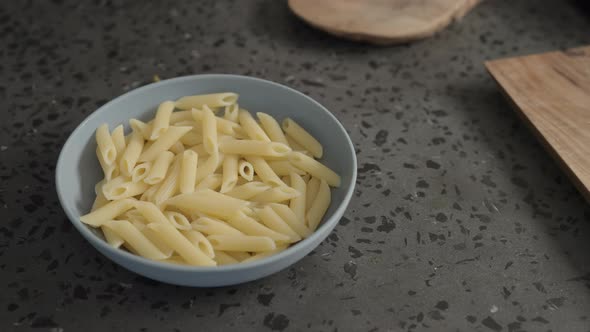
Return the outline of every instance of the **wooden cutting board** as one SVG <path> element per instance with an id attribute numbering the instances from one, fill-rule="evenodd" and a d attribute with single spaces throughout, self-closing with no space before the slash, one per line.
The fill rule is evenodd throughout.
<path id="1" fill-rule="evenodd" d="M 403 43 L 431 36 L 454 21 L 460 19 L 476 5 L 480 0 L 288 0 L 289 6 L 294 13 L 312 26 L 337 36 L 349 39 L 377 44 L 390 44 Z"/>
<path id="2" fill-rule="evenodd" d="M 485 64 L 487 68 L 506 94 L 513 102 L 518 112 L 533 129 L 540 139 L 565 170 L 585 197 L 590 201 L 590 46 L 569 50 L 490 61 Z"/>

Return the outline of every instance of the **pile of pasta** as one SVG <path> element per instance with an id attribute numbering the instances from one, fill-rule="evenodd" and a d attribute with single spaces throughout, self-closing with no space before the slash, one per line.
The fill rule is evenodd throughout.
<path id="1" fill-rule="evenodd" d="M 319 225 L 331 202 L 330 187 L 340 186 L 340 176 L 317 160 L 323 156 L 322 144 L 289 117 L 280 123 L 270 115 L 258 112 L 255 116 L 238 106 L 238 95 L 232 92 L 182 97 L 175 101 L 166 101 L 160 104 L 153 119 L 149 123 L 130 118 L 131 134 L 125 135 L 123 125 L 118 125 L 111 133 L 106 123 L 96 130 L 97 156 L 105 177 L 95 187 L 96 198 L 91 212 L 81 217 L 81 221 L 90 226 L 101 229 L 107 242 L 115 248 L 123 247 L 131 252 L 149 259 L 177 264 L 212 266 L 252 261 L 276 254 L 311 234 Z"/>

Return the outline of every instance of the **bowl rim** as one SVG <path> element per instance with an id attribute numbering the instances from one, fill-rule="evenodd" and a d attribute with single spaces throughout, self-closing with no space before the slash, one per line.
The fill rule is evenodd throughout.
<path id="1" fill-rule="evenodd" d="M 183 272 L 225 272 L 251 269 L 267 265 L 271 265 L 293 254 L 298 248 L 312 243 L 320 238 L 328 228 L 334 228 L 339 220 L 335 216 L 344 214 L 353 195 L 357 177 L 357 160 L 354 146 L 345 128 L 340 122 L 328 109 L 312 98 L 303 93 L 285 85 L 268 80 L 250 76 L 230 74 L 196 74 L 176 77 L 148 84 L 124 93 L 107 102 L 94 111 L 81 122 L 71 133 L 60 151 L 55 170 L 55 179 L 56 189 L 59 201 L 69 220 L 74 226 L 90 244 L 97 248 L 102 255 L 102 250 L 124 257 L 134 263 L 167 270 Z M 148 259 L 111 246 L 92 232 L 89 227 L 80 221 L 72 207 L 66 206 L 63 194 L 60 189 L 62 164 L 69 146 L 75 143 L 75 139 L 82 127 L 95 118 L 102 110 L 127 98 L 132 98 L 136 95 L 175 82 L 212 79 L 213 78 L 230 78 L 273 85 L 286 90 L 311 102 L 326 113 L 332 121 L 336 122 L 337 128 L 345 135 L 346 143 L 352 152 L 352 174 L 349 187 L 343 199 L 333 212 L 331 217 L 327 219 L 308 237 L 290 246 L 286 249 L 276 254 L 251 262 L 210 267 L 171 264 Z"/>

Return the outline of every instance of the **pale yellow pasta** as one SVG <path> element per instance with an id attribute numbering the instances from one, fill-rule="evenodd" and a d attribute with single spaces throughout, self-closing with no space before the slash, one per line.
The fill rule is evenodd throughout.
<path id="1" fill-rule="evenodd" d="M 101 167 L 103 171 L 104 177 L 108 180 L 110 180 L 118 176 L 120 171 L 117 167 L 116 163 L 112 163 L 109 165 L 104 161 L 102 153 L 101 153 L 99 148 L 97 146 L 96 151 L 97 158 Z"/>
<path id="2" fill-rule="evenodd" d="M 158 206 L 150 202 L 137 201 L 133 202 L 133 206 L 145 219 L 149 223 L 159 223 L 170 224 L 169 220 L 163 213 Z"/>
<path id="3" fill-rule="evenodd" d="M 112 220 L 105 222 L 105 226 L 109 228 L 120 237 L 124 239 L 125 243 L 130 246 L 141 256 L 155 260 L 159 260 L 169 258 L 163 253 L 137 229 L 128 221 L 124 220 Z"/>
<path id="4" fill-rule="evenodd" d="M 222 175 L 220 174 L 210 174 L 196 185 L 195 190 L 204 189 L 218 190 L 221 187 L 222 183 Z"/>
<path id="5" fill-rule="evenodd" d="M 159 154 L 163 152 L 168 150 L 173 145 L 186 133 L 191 130 L 191 127 L 184 127 L 170 126 L 151 146 L 143 151 L 139 158 L 139 161 L 151 161 L 157 158 Z"/>
<path id="6" fill-rule="evenodd" d="M 120 163 L 119 168 L 121 173 L 127 176 L 131 175 L 133 169 L 138 161 L 140 155 L 144 146 L 144 139 L 142 135 L 139 131 L 133 131 L 130 138 L 122 157 L 120 159 Z"/>
<path id="7" fill-rule="evenodd" d="M 289 147 L 291 147 L 293 151 L 297 151 L 302 152 L 306 154 L 310 153 L 306 151 L 305 148 L 295 141 L 295 140 L 288 136 L 286 136 L 286 139 L 288 143 Z"/>
<path id="8" fill-rule="evenodd" d="M 179 186 L 179 179 L 181 162 L 181 158 L 175 158 L 172 165 L 169 167 L 169 171 L 165 179 L 161 182 L 160 186 L 151 199 L 158 205 L 173 196 L 178 192 Z"/>
<path id="9" fill-rule="evenodd" d="M 238 251 L 224 251 L 226 254 L 232 257 L 238 261 L 238 262 L 242 261 L 251 257 L 251 256 L 248 252 Z"/>
<path id="10" fill-rule="evenodd" d="M 146 238 L 150 241 L 168 258 L 172 257 L 174 250 L 163 241 L 157 232 L 150 228 L 144 223 L 139 229 Z"/>
<path id="11" fill-rule="evenodd" d="M 181 111 L 173 112 L 170 117 L 170 124 L 176 125 L 177 123 L 187 121 L 191 121 L 194 119 L 190 110 L 184 110 L 186 111 Z"/>
<path id="12" fill-rule="evenodd" d="M 198 159 L 198 154 L 191 150 L 187 150 L 183 152 L 180 170 L 179 184 L 180 192 L 184 194 L 193 192 L 195 188 L 197 171 Z"/>
<path id="13" fill-rule="evenodd" d="M 193 108 L 200 108 L 205 105 L 212 108 L 223 107 L 231 105 L 237 102 L 238 98 L 238 95 L 234 93 L 216 93 L 212 94 L 207 94 L 190 96 L 186 96 L 176 100 L 175 105 L 177 109 L 185 110 Z"/>
<path id="14" fill-rule="evenodd" d="M 159 262 L 176 265 L 186 266 L 190 265 L 180 256 L 176 255 L 173 256 L 167 259 L 161 260 L 159 260 Z"/>
<path id="15" fill-rule="evenodd" d="M 215 150 L 204 163 L 200 163 L 197 173 L 196 178 L 196 183 L 200 183 L 204 179 L 215 172 L 216 169 L 222 164 L 223 160 L 223 155 Z"/>
<path id="16" fill-rule="evenodd" d="M 169 149 L 169 151 L 175 154 L 181 154 L 183 153 L 185 149 L 183 143 L 179 140 L 180 141 L 176 141 Z M 146 145 L 146 149 L 148 148 Z"/>
<path id="17" fill-rule="evenodd" d="M 289 207 L 294 211 L 298 219 L 303 220 L 305 219 L 306 209 L 306 195 L 307 189 L 306 183 L 302 177 L 296 173 L 292 172 L 290 175 L 290 186 L 294 189 L 300 193 L 300 195 L 295 197 L 291 199 L 289 203 Z"/>
<path id="18" fill-rule="evenodd" d="M 149 173 L 151 169 L 151 162 L 146 162 L 137 165 L 134 167 L 131 173 L 131 178 L 133 182 L 137 182 L 141 181 L 145 179 Z"/>
<path id="19" fill-rule="evenodd" d="M 178 229 L 183 230 L 188 230 L 192 229 L 191 223 L 189 222 L 188 218 L 181 213 L 173 211 L 165 211 L 164 214 L 170 223 L 171 224 Z"/>
<path id="20" fill-rule="evenodd" d="M 159 183 L 165 179 L 168 169 L 174 158 L 174 153 L 167 151 L 163 151 L 157 158 L 153 163 L 150 171 L 144 180 L 144 182 L 153 185 Z"/>
<path id="21" fill-rule="evenodd" d="M 102 124 L 96 131 L 96 140 L 99 152 L 102 159 L 106 165 L 113 165 L 117 157 L 117 151 L 108 128 L 108 124 Z"/>
<path id="22" fill-rule="evenodd" d="M 186 237 L 195 247 L 197 247 L 210 258 L 214 258 L 215 256 L 214 250 L 211 244 L 207 238 L 201 233 L 197 231 L 193 230 L 187 230 L 185 231 L 181 231 L 182 235 Z"/>
<path id="23" fill-rule="evenodd" d="M 218 218 L 226 219 L 247 206 L 249 202 L 231 197 L 208 189 L 201 189 L 189 194 L 181 194 L 167 200 L 164 205 L 174 207 L 188 213 L 192 213 L 197 211 L 205 213 Z"/>
<path id="24" fill-rule="evenodd" d="M 254 181 L 252 182 L 248 182 L 244 184 L 235 187 L 231 190 L 225 193 L 227 195 L 236 198 L 244 200 L 248 200 L 257 195 L 262 193 L 271 188 L 269 185 L 263 183 L 263 182 Z"/>
<path id="25" fill-rule="evenodd" d="M 261 126 L 269 137 L 271 141 L 284 144 L 290 146 L 280 126 L 276 120 L 271 116 L 265 113 L 261 112 L 257 112 L 256 114 Z"/>
<path id="26" fill-rule="evenodd" d="M 225 106 L 224 119 L 237 123 L 239 120 L 239 108 L 238 104 L 233 104 L 229 106 Z"/>
<path id="27" fill-rule="evenodd" d="M 240 129 L 240 125 L 234 122 L 224 119 L 225 118 L 215 117 L 216 125 L 218 133 L 223 134 L 235 136 Z M 199 123 L 202 123 L 204 114 L 203 110 L 199 109 L 192 109 L 191 112 L 194 120 Z"/>
<path id="28" fill-rule="evenodd" d="M 301 236 L 290 227 L 271 207 L 267 205 L 263 208 L 257 209 L 255 211 L 264 225 L 273 230 L 279 233 L 286 235 L 290 237 L 290 242 L 296 242 L 301 240 Z"/>
<path id="29" fill-rule="evenodd" d="M 222 183 L 220 192 L 225 193 L 233 189 L 237 183 L 238 177 L 238 159 L 239 159 L 238 155 L 226 155 L 223 162 L 222 169 L 223 167 L 222 176 Z"/>
<path id="30" fill-rule="evenodd" d="M 203 136 L 195 130 L 190 131 L 180 138 L 180 142 L 185 145 L 188 146 L 193 146 L 199 144 L 203 142 Z"/>
<path id="31" fill-rule="evenodd" d="M 129 122 L 130 127 L 134 130 L 132 131 L 135 132 L 141 133 L 142 137 L 146 140 L 150 140 L 149 139 L 151 135 L 152 128 L 152 124 L 150 123 L 146 123 L 137 119 L 130 119 Z"/>
<path id="32" fill-rule="evenodd" d="M 306 215 L 307 223 L 308 227 L 313 231 L 315 231 L 320 223 L 328 208 L 331 202 L 331 194 L 329 186 L 325 180 L 321 180 L 318 192 L 315 199 Z"/>
<path id="33" fill-rule="evenodd" d="M 311 233 L 311 231 L 306 225 L 305 219 L 298 219 L 294 212 L 287 206 L 283 204 L 279 204 L 275 203 L 276 204 L 270 204 L 271 208 L 280 216 L 283 221 L 289 225 L 289 227 L 302 237 L 304 238 L 308 237 Z"/>
<path id="34" fill-rule="evenodd" d="M 147 219 L 136 209 L 134 208 L 125 212 L 122 216 L 124 220 L 128 220 L 134 224 L 135 225 L 138 223 L 144 224 L 144 225 L 148 223 Z"/>
<path id="35" fill-rule="evenodd" d="M 219 145 L 219 150 L 224 153 L 229 154 L 237 154 L 249 156 L 276 157 L 286 157 L 292 150 L 287 146 L 281 143 L 260 141 L 256 140 L 224 140 Z"/>
<path id="36" fill-rule="evenodd" d="M 290 238 L 286 235 L 277 232 L 263 225 L 253 218 L 248 216 L 241 210 L 236 213 L 233 213 L 227 220 L 228 224 L 233 227 L 237 229 L 247 235 L 260 236 L 266 236 L 276 241 L 289 242 Z"/>
<path id="37" fill-rule="evenodd" d="M 121 199 L 123 200 L 112 201 L 101 207 L 85 215 L 80 217 L 80 220 L 86 224 L 94 227 L 98 227 L 102 225 L 105 221 L 111 220 L 124 213 L 128 210 L 134 207 L 135 199 Z"/>
<path id="38" fill-rule="evenodd" d="M 300 169 L 305 171 L 309 173 L 313 176 L 326 181 L 328 185 L 335 187 L 339 187 L 341 180 L 340 176 L 329 168 L 314 159 L 299 152 L 292 152 L 289 156 L 289 161 L 293 164 Z"/>
<path id="39" fill-rule="evenodd" d="M 268 257 L 275 255 L 287 249 L 289 247 L 285 245 L 277 245 L 276 249 L 268 251 L 262 252 L 257 253 L 248 258 L 245 259 L 240 262 L 242 263 L 246 263 L 255 261 Z"/>
<path id="40" fill-rule="evenodd" d="M 269 142 L 271 141 L 264 131 L 248 111 L 241 109 L 239 112 L 239 122 L 241 126 L 247 135 L 249 137 L 253 140 Z"/>
<path id="41" fill-rule="evenodd" d="M 96 195 L 96 197 L 91 208 L 91 212 L 109 203 L 109 200 L 105 197 L 103 192 L 102 189 L 102 181 L 97 184 L 97 186 L 100 186 L 98 191 L 95 191 Z"/>
<path id="42" fill-rule="evenodd" d="M 203 144 L 198 144 L 196 145 L 191 147 L 190 150 L 195 151 L 200 157 L 207 156 L 209 155 L 207 151 L 205 149 Z"/>
<path id="43" fill-rule="evenodd" d="M 120 159 L 126 147 L 126 142 L 124 133 L 124 129 L 123 125 L 119 125 L 113 130 L 111 134 L 111 138 L 115 147 L 117 154 L 117 158 Z"/>
<path id="44" fill-rule="evenodd" d="M 186 262 L 192 265 L 203 266 L 214 266 L 217 264 L 197 247 L 196 247 L 173 226 L 169 224 L 157 223 L 151 223 L 147 226 L 154 230 L 162 240 L 165 243 L 181 256 Z"/>
<path id="45" fill-rule="evenodd" d="M 247 181 L 252 181 L 254 176 L 254 168 L 251 163 L 248 162 L 244 160 L 240 160 L 238 164 L 238 173 L 241 177 Z"/>
<path id="46" fill-rule="evenodd" d="M 276 244 L 271 238 L 264 236 L 233 235 L 232 235 L 209 235 L 207 238 L 215 250 L 221 250 L 255 252 L 262 252 L 276 249 Z"/>
<path id="47" fill-rule="evenodd" d="M 273 171 L 279 176 L 285 176 L 290 175 L 291 172 L 295 172 L 297 174 L 302 175 L 306 174 L 306 172 L 301 170 L 294 166 L 288 161 L 284 160 L 279 160 L 281 161 L 268 161 L 268 164 Z"/>
<path id="48" fill-rule="evenodd" d="M 225 252 L 223 251 L 218 250 L 214 250 L 214 259 L 219 266 L 224 265 L 238 264 L 240 261 L 231 256 Z"/>
<path id="49" fill-rule="evenodd" d="M 143 182 L 138 182 L 128 181 L 120 182 L 112 180 L 103 186 L 103 192 L 105 196 L 108 200 L 118 200 L 135 196 L 142 194 L 148 189 L 149 185 Z"/>
<path id="50" fill-rule="evenodd" d="M 301 193 L 295 189 L 291 187 L 281 186 L 283 187 L 274 187 L 267 190 L 249 199 L 249 200 L 253 202 L 268 203 L 277 203 L 286 201 L 291 200 L 301 195 Z"/>
<path id="51" fill-rule="evenodd" d="M 321 158 L 323 154 L 323 148 L 321 144 L 310 134 L 303 128 L 293 120 L 289 118 L 282 121 L 282 128 L 288 136 L 292 138 L 303 147 L 308 151 L 316 158 Z"/>
<path id="52" fill-rule="evenodd" d="M 274 172 L 270 167 L 266 161 L 266 160 L 260 157 L 250 156 L 245 156 L 246 160 L 251 163 L 257 175 L 261 178 L 263 182 L 267 183 L 273 186 L 287 186 Z"/>
<path id="53" fill-rule="evenodd" d="M 116 233 L 111 229 L 104 225 L 100 227 L 104 235 L 105 239 L 110 246 L 114 248 L 119 248 L 125 242 L 123 238 Z"/>
<path id="54" fill-rule="evenodd" d="M 210 155 L 215 153 L 218 151 L 217 132 L 216 122 L 216 118 L 210 108 L 205 105 L 202 110 L 203 112 L 202 122 L 203 144 L 206 150 Z"/>
<path id="55" fill-rule="evenodd" d="M 155 140 L 159 138 L 168 128 L 170 124 L 170 118 L 175 106 L 173 101 L 165 101 L 160 104 L 156 112 L 156 114 L 152 124 L 152 130 L 150 136 L 150 140 Z"/>
<path id="56" fill-rule="evenodd" d="M 307 182 L 306 191 L 306 211 L 308 211 L 316 197 L 320 184 L 320 180 L 317 178 L 313 177 Z"/>
<path id="57" fill-rule="evenodd" d="M 153 198 L 160 186 L 160 184 L 155 184 L 157 185 L 153 185 L 149 188 L 140 196 L 140 200 L 143 201 L 152 201 L 153 203 Z"/>
<path id="58" fill-rule="evenodd" d="M 192 228 L 198 231 L 208 235 L 220 234 L 237 235 L 243 235 L 243 233 L 236 229 L 230 226 L 224 222 L 213 218 L 205 217 L 200 217 L 191 223 Z"/>

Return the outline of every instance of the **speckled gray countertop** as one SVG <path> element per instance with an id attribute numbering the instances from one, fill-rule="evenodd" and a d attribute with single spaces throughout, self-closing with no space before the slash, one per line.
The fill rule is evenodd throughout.
<path id="1" fill-rule="evenodd" d="M 556 0 L 486 1 L 460 23 L 431 39 L 403 47 L 374 47 L 338 40 L 311 29 L 290 15 L 284 1 L 4 1 L 0 6 L 0 233 L 0 331 L 411 331 L 590 331 L 590 208 L 505 101 L 481 63 L 488 59 L 590 44 L 590 17 L 571 2 Z M 70 225 L 56 199 L 53 177 L 58 152 L 71 131 L 98 106 L 130 89 L 149 83 L 156 74 L 163 78 L 199 73 L 234 73 L 267 78 L 302 90 L 328 107 L 347 128 L 358 151 L 359 174 L 356 194 L 339 226 L 315 252 L 288 269 L 265 279 L 233 287 L 206 289 L 174 287 L 145 279 L 118 267 L 97 253 Z"/>

